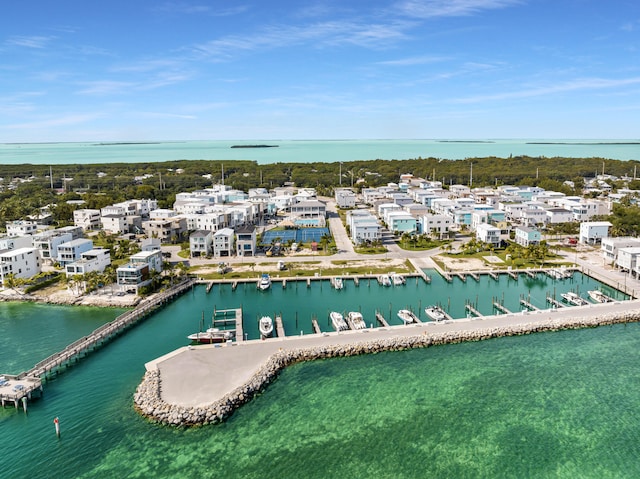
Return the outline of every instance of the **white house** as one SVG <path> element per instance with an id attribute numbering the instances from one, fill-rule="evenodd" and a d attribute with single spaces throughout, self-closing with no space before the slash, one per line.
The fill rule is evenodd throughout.
<path id="1" fill-rule="evenodd" d="M 7 235 L 10 237 L 14 237 L 32 235 L 37 232 L 37 224 L 32 221 L 26 221 L 18 220 L 16 221 L 7 222 L 6 225 Z"/>
<path id="2" fill-rule="evenodd" d="M 158 272 L 162 272 L 162 255 L 160 250 L 156 251 L 139 252 L 131 256 L 128 264 L 118 267 L 116 271 L 117 279 L 117 284 L 121 290 L 131 292 L 137 292 L 139 288 L 150 284 L 152 280 L 151 272 L 154 270 Z"/>
<path id="3" fill-rule="evenodd" d="M 445 215 L 441 215 L 427 214 L 422 217 L 422 229 L 423 233 L 428 234 L 436 234 L 440 236 L 444 235 L 448 233 L 451 227 L 452 223 L 452 218 Z"/>
<path id="4" fill-rule="evenodd" d="M 100 220 L 101 218 L 100 211 L 95 209 L 79 209 L 73 211 L 74 225 L 81 228 L 86 231 L 93 230 L 100 228 L 101 221 Z"/>
<path id="5" fill-rule="evenodd" d="M 214 257 L 229 256 L 233 256 L 235 249 L 235 243 L 234 245 L 235 235 L 233 229 L 229 228 L 223 228 L 213 234 L 213 242 L 212 246 Z"/>
<path id="6" fill-rule="evenodd" d="M 27 279 L 41 272 L 41 264 L 38 250 L 32 247 L 30 248 L 21 248 L 5 251 L 0 253 L 0 282 L 4 283 L 8 275 L 12 275 L 17 278 Z"/>
<path id="7" fill-rule="evenodd" d="M 479 241 L 490 244 L 497 247 L 500 243 L 501 230 L 496 227 L 486 223 L 483 223 L 478 225 L 476 229 L 476 239 Z"/>
<path id="8" fill-rule="evenodd" d="M 194 232 L 189 236 L 190 248 L 190 257 L 197 257 L 206 256 L 210 254 L 212 250 L 213 238 L 213 233 L 210 231 L 203 230 L 199 230 Z"/>
<path id="9" fill-rule="evenodd" d="M 236 235 L 236 245 L 237 255 L 242 257 L 247 256 L 255 256 L 257 245 L 257 229 L 252 225 L 239 226 L 235 231 Z"/>
<path id="10" fill-rule="evenodd" d="M 635 276 L 637 273 L 637 269 L 640 264 L 638 260 L 640 256 L 640 246 L 621 248 L 618 253 L 617 257 L 615 261 L 615 266 L 623 271 L 628 272 Z"/>
<path id="11" fill-rule="evenodd" d="M 97 248 L 82 253 L 80 259 L 65 266 L 65 273 L 68 278 L 77 275 L 83 275 L 93 271 L 102 272 L 111 264 L 109 249 Z"/>
<path id="12" fill-rule="evenodd" d="M 351 189 L 335 189 L 334 195 L 336 203 L 339 208 L 351 208 L 355 207 L 356 201 L 356 195 Z"/>
<path id="13" fill-rule="evenodd" d="M 415 233 L 417 230 L 417 219 L 405 211 L 401 210 L 402 211 L 389 211 L 386 216 L 387 227 L 391 232 L 406 233 Z"/>
<path id="14" fill-rule="evenodd" d="M 601 248 L 603 260 L 609 264 L 614 264 L 617 259 L 619 250 L 626 248 L 640 246 L 640 238 L 632 237 L 608 237 L 601 240 Z"/>
<path id="15" fill-rule="evenodd" d="M 33 246 L 39 250 L 41 258 L 44 260 L 51 261 L 57 260 L 58 254 L 58 246 L 73 239 L 72 234 L 70 233 L 61 233 L 55 230 L 48 230 L 33 236 Z"/>
<path id="16" fill-rule="evenodd" d="M 573 212 L 564 208 L 550 208 L 545 211 L 546 216 L 545 223 L 548 224 L 554 224 L 565 223 L 573 221 Z"/>

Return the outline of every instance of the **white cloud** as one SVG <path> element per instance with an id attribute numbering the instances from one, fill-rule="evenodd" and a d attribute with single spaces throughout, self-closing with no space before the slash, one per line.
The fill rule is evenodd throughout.
<path id="1" fill-rule="evenodd" d="M 6 42 L 7 45 L 24 47 L 28 48 L 41 49 L 45 48 L 55 37 L 51 36 L 37 36 L 17 36 L 9 37 Z"/>
<path id="2" fill-rule="evenodd" d="M 421 65 L 440 62 L 449 60 L 450 58 L 445 57 L 433 56 L 418 56 L 414 57 L 410 57 L 393 60 L 388 60 L 375 63 L 379 65 L 394 66 L 406 66 Z"/>
<path id="3" fill-rule="evenodd" d="M 485 10 L 499 9 L 521 4 L 521 0 L 407 0 L 397 4 L 395 10 L 404 15 L 414 18 L 420 18 L 424 19 L 437 17 L 460 16 L 466 16 L 475 14 Z"/>

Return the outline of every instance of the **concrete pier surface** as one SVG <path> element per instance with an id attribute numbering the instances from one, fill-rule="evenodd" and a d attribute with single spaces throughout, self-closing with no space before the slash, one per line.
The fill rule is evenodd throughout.
<path id="1" fill-rule="evenodd" d="M 238 388 L 247 384 L 271 356 L 281 351 L 338 345 L 343 345 L 375 340 L 386 340 L 411 336 L 470 331 L 546 322 L 550 320 L 561 322 L 573 318 L 593 318 L 608 317 L 636 312 L 640 313 L 640 300 L 632 300 L 583 306 L 490 316 L 479 318 L 462 319 L 359 330 L 295 336 L 212 345 L 186 346 L 146 364 L 146 371 L 158 371 L 161 383 L 159 399 L 168 404 L 185 407 L 195 407 L 204 406 L 220 400 Z"/>

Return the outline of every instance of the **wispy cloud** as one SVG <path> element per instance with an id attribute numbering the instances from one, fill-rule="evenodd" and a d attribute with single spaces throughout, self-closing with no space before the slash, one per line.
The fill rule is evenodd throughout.
<path id="1" fill-rule="evenodd" d="M 129 82 L 106 80 L 100 80 L 96 81 L 82 83 L 85 86 L 76 93 L 86 95 L 105 95 L 131 93 L 129 92 L 137 86 L 137 83 Z"/>
<path id="2" fill-rule="evenodd" d="M 627 86 L 640 84 L 640 77 L 634 77 L 622 79 L 590 78 L 578 79 L 558 84 L 535 87 L 516 91 L 504 92 L 487 95 L 481 95 L 458 98 L 453 103 L 476 103 L 488 101 L 506 100 L 544 96 L 559 93 L 589 90 L 615 89 Z"/>
<path id="3" fill-rule="evenodd" d="M 166 2 L 154 8 L 157 11 L 178 14 L 184 14 L 189 15 L 196 14 L 200 15 L 205 14 L 218 17 L 221 17 L 237 15 L 243 13 L 248 10 L 248 6 L 244 5 L 238 5 L 226 8 L 217 8 L 210 5 L 181 2 Z"/>
<path id="4" fill-rule="evenodd" d="M 487 10 L 499 9 L 521 4 L 522 0 L 407 0 L 398 3 L 395 8 L 397 12 L 410 17 L 423 19 L 436 17 L 465 16 L 476 14 L 482 11 Z"/>
<path id="5" fill-rule="evenodd" d="M 255 35 L 251 36 L 229 36 L 194 46 L 195 51 L 210 58 L 219 60 L 231 58 L 236 53 L 242 51 L 246 52 L 273 49 L 307 44 L 311 44 L 316 47 L 344 45 L 348 44 L 371 48 L 386 48 L 392 43 L 407 38 L 406 31 L 412 26 L 407 22 L 401 22 L 379 23 L 375 24 L 338 20 L 297 26 L 283 25 L 277 25 L 266 27 Z"/>
<path id="6" fill-rule="evenodd" d="M 6 45 L 23 47 L 37 49 L 42 49 L 46 47 L 50 42 L 57 37 L 51 36 L 37 36 L 17 36 L 9 37 L 6 42 Z"/>
<path id="7" fill-rule="evenodd" d="M 382 61 L 376 63 L 377 65 L 392 66 L 405 66 L 422 65 L 427 64 L 436 63 L 449 60 L 450 58 L 446 57 L 434 56 L 416 56 L 414 57 L 410 57 L 393 60 Z"/>
<path id="8" fill-rule="evenodd" d="M 2 127 L 10 129 L 30 129 L 49 128 L 54 127 L 80 124 L 88 122 L 101 117 L 100 113 L 96 113 L 92 114 L 75 114 L 63 115 L 29 122 L 5 125 Z"/>

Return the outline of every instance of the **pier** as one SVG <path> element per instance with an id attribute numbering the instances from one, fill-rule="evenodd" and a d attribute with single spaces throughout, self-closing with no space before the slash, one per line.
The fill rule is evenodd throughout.
<path id="1" fill-rule="evenodd" d="M 279 338 L 283 338 L 286 336 L 285 332 L 281 315 L 276 315 L 275 319 L 276 331 L 277 335 Z M 317 326 L 317 322 L 316 320 L 316 324 Z"/>
<path id="2" fill-rule="evenodd" d="M 466 305 L 465 303 L 465 310 L 466 310 L 475 316 L 479 318 L 483 317 L 483 316 L 471 303 L 467 303 Z"/>
<path id="3" fill-rule="evenodd" d="M 42 377 L 61 369 L 70 366 L 81 358 L 115 337 L 131 326 L 148 317 L 153 312 L 193 287 L 196 281 L 189 279 L 153 297 L 140 303 L 137 308 L 122 314 L 112 321 L 98 328 L 88 335 L 72 343 L 62 350 L 39 362 L 30 369 L 17 375 L 4 374 L 0 375 L 7 382 L 0 390 L 0 403 L 4 407 L 5 403 L 12 403 L 17 407 L 22 402 L 25 412 L 27 407 L 27 401 L 34 397 L 34 393 L 42 391 Z"/>
<path id="4" fill-rule="evenodd" d="M 319 326 L 318 322 L 316 318 L 312 318 L 312 327 L 314 331 L 314 333 L 319 334 L 323 333 L 322 332 Z"/>
<path id="5" fill-rule="evenodd" d="M 499 275 L 494 272 L 490 271 L 489 270 L 488 275 L 496 281 L 499 281 Z"/>
<path id="6" fill-rule="evenodd" d="M 523 298 L 520 299 L 520 304 L 524 306 L 530 310 L 535 311 L 539 311 L 540 309 L 532 304 L 528 301 Z"/>
<path id="7" fill-rule="evenodd" d="M 511 271 L 507 271 L 507 274 L 513 279 L 517 281 L 519 277 L 517 272 Z"/>
<path id="8" fill-rule="evenodd" d="M 464 273 L 456 273 L 456 275 L 461 281 L 466 282 L 466 274 Z"/>
<path id="9" fill-rule="evenodd" d="M 546 300 L 549 303 L 554 307 L 557 308 L 561 308 L 566 307 L 566 305 L 552 297 L 547 295 Z"/>
<path id="10" fill-rule="evenodd" d="M 470 272 L 469 275 L 477 282 L 481 281 L 480 280 L 480 276 L 476 273 Z"/>

